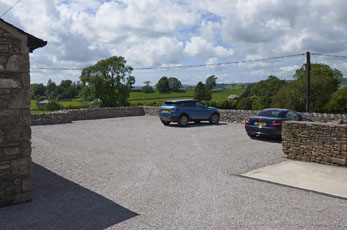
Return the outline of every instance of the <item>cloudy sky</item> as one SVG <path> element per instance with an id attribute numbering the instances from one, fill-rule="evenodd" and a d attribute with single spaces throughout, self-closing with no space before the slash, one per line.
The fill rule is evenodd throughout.
<path id="1" fill-rule="evenodd" d="M 48 42 L 46 47 L 35 50 L 31 57 L 31 80 L 35 83 L 47 83 L 49 78 L 58 83 L 64 79 L 79 80 L 80 71 L 72 70 L 40 70 L 35 68 L 47 67 L 52 68 L 82 68 L 94 64 L 99 60 L 112 56 L 124 56 L 128 64 L 135 68 L 136 85 L 142 86 L 144 81 L 149 80 L 154 84 L 163 76 L 176 77 L 184 84 L 196 84 L 212 74 L 217 75 L 217 83 L 255 82 L 267 78 L 271 73 L 282 79 L 291 79 L 295 70 L 305 62 L 305 55 L 288 58 L 259 62 L 218 65 L 208 65 L 299 54 L 307 52 L 347 56 L 347 0 L 308 0 L 304 1 L 294 0 L 290 1 L 286 0 L 22 0 L 2 18 L 6 21 Z M 326 63 L 341 70 L 347 76 L 347 59 L 318 56 L 311 56 L 312 62 Z M 0 15 L 4 12 L 18 0 L 0 0 Z M 161 67 L 184 66 L 188 65 L 207 65 L 202 67 L 157 69 Z M 145 66 L 153 69 L 143 70 Z"/>

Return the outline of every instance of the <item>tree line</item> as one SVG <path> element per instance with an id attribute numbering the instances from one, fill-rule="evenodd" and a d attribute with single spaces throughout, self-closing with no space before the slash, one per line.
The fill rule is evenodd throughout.
<path id="1" fill-rule="evenodd" d="M 31 84 L 30 89 L 31 99 L 39 100 L 50 99 L 57 100 L 66 99 L 70 99 L 74 98 L 79 95 L 79 93 L 82 87 L 81 82 L 73 82 L 70 80 L 62 80 L 60 84 L 58 85 L 50 79 L 49 79 L 46 86 L 42 83 L 38 84 L 37 83 Z"/>
<path id="2" fill-rule="evenodd" d="M 58 85 L 51 80 L 48 81 L 47 86 L 40 84 L 32 84 L 30 89 L 32 99 L 70 99 L 78 96 L 90 101 L 96 101 L 100 107 L 106 107 L 125 106 L 129 105 L 128 98 L 135 82 L 135 78 L 132 74 L 133 68 L 127 65 L 124 57 L 113 56 L 109 58 L 98 61 L 96 64 L 83 69 L 80 77 L 80 81 L 76 82 L 69 80 L 64 80 Z M 295 81 L 289 81 L 281 80 L 275 76 L 271 75 L 265 80 L 252 84 L 248 84 L 243 94 L 238 98 L 234 100 L 226 100 L 218 104 L 210 101 L 212 97 L 212 89 L 216 87 L 216 83 L 217 77 L 213 75 L 209 76 L 204 83 L 200 82 L 194 87 L 194 98 L 207 102 L 207 104 L 221 108 L 252 110 L 259 110 L 271 107 L 286 108 L 298 111 L 305 111 L 305 107 L 306 73 L 303 67 L 297 69 L 293 77 Z M 343 113 L 347 112 L 347 87 L 338 89 L 344 77 L 340 71 L 325 64 L 313 63 L 311 66 L 311 93 L 310 97 L 311 105 L 311 110 L 315 112 L 326 112 Z M 174 77 L 169 77 L 163 76 L 156 85 L 156 89 L 161 93 L 174 92 L 181 90 L 182 84 L 180 80 Z M 141 90 L 146 93 L 150 93 L 155 92 L 150 81 L 145 81 Z"/>
<path id="3" fill-rule="evenodd" d="M 234 101 L 231 107 L 246 110 L 259 110 L 271 107 L 292 109 L 297 111 L 304 112 L 306 108 L 306 72 L 302 66 L 293 74 L 294 81 L 287 81 L 278 79 L 276 76 L 270 75 L 267 80 L 263 80 L 257 83 L 247 85 L 246 90 L 238 99 Z M 332 69 L 329 65 L 317 63 L 313 63 L 311 66 L 311 91 L 310 95 L 311 111 L 316 112 L 347 113 L 347 87 L 339 88 L 344 75 L 338 69 Z"/>

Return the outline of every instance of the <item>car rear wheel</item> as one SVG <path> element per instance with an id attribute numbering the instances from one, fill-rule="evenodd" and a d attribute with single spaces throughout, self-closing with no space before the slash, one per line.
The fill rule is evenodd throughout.
<path id="1" fill-rule="evenodd" d="M 160 121 L 164 124 L 162 125 L 169 126 L 170 122 L 171 121 L 166 121 L 162 120 Z"/>
<path id="2" fill-rule="evenodd" d="M 216 113 L 212 114 L 212 115 L 209 121 L 210 123 L 215 125 L 219 123 L 219 119 L 220 119 L 219 115 Z"/>
<path id="3" fill-rule="evenodd" d="M 185 115 L 181 115 L 183 116 L 179 117 L 178 121 L 178 125 L 182 127 L 184 127 L 188 125 L 188 117 Z"/>

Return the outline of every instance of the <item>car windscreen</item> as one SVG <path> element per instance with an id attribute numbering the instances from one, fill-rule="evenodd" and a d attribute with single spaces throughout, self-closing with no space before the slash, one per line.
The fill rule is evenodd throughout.
<path id="1" fill-rule="evenodd" d="M 284 112 L 280 110 L 264 110 L 260 112 L 259 112 L 257 116 L 271 117 L 282 118 L 283 118 L 284 114 Z"/>

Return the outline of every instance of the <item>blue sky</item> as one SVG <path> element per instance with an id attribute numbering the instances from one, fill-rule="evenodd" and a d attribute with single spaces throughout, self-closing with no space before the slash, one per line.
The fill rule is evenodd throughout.
<path id="1" fill-rule="evenodd" d="M 8 22 L 48 42 L 47 46 L 31 54 L 31 82 L 36 83 L 47 83 L 49 78 L 58 83 L 64 79 L 79 80 L 80 71 L 37 70 L 36 67 L 65 68 L 81 68 L 94 64 L 99 60 L 112 56 L 124 56 L 128 64 L 135 68 L 133 74 L 136 79 L 135 85 L 142 86 L 144 81 L 149 80 L 154 84 L 163 76 L 176 77 L 184 84 L 196 85 L 198 81 L 203 81 L 211 74 L 218 76 L 217 83 L 255 82 L 266 78 L 271 74 L 283 79 L 290 79 L 294 73 L 305 61 L 305 56 L 255 63 L 158 70 L 136 70 L 136 68 L 207 64 L 241 61 L 296 54 L 302 54 L 308 51 L 312 52 L 347 56 L 347 13 L 347 0 L 310 0 L 306 1 L 268 0 L 177 0 L 111 0 L 107 1 L 89 0 L 23 0 L 2 18 Z M 347 59 L 337 59 L 318 56 L 312 56 L 312 62 L 327 63 L 347 75 Z M 0 14 L 17 1 L 15 0 L 0 0 Z"/>

